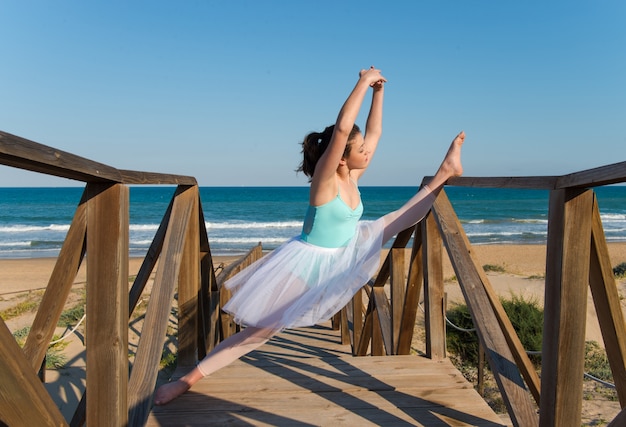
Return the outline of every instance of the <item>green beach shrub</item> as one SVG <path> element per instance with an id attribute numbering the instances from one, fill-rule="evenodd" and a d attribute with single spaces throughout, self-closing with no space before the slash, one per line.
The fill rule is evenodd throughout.
<path id="1" fill-rule="evenodd" d="M 626 262 L 623 262 L 613 268 L 613 273 L 616 278 L 621 279 L 626 277 Z"/>
<path id="2" fill-rule="evenodd" d="M 501 303 L 515 330 L 524 348 L 528 351 L 540 351 L 542 346 L 543 312 L 536 299 L 527 300 L 522 295 L 514 295 L 509 299 L 501 298 Z M 475 331 L 469 332 L 463 331 L 475 328 L 468 308 L 465 304 L 460 304 L 447 311 L 447 318 L 451 323 L 464 330 L 448 327 L 446 338 L 447 348 L 461 363 L 476 366 L 478 362 L 478 337 Z M 529 355 L 531 361 L 537 366 L 541 364 L 540 355 Z"/>
<path id="3" fill-rule="evenodd" d="M 63 367 L 67 362 L 67 356 L 62 351 L 67 347 L 68 343 L 65 341 L 60 341 L 49 346 L 46 352 L 46 369 L 57 369 Z M 17 330 L 12 334 L 19 346 L 23 347 L 30 331 L 30 325 L 21 329 Z M 60 336 L 57 335 L 53 336 L 53 341 L 59 340 Z"/>

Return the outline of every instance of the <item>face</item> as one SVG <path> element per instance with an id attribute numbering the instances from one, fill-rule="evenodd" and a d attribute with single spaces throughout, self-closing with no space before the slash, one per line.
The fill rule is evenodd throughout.
<path id="1" fill-rule="evenodd" d="M 366 168 L 369 163 L 370 159 L 370 152 L 365 145 L 363 136 L 359 133 L 351 142 L 351 147 L 350 152 L 346 161 L 349 169 L 362 169 Z"/>

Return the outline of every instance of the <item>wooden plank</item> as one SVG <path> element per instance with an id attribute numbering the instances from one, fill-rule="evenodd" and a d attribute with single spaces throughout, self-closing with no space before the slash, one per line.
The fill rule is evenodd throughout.
<path id="1" fill-rule="evenodd" d="M 50 396 L 34 370 L 2 319 L 0 319 L 0 379 L 0 425 L 15 426 L 40 426 L 47 425 L 66 426 L 67 424 L 61 413 Z"/>
<path id="2" fill-rule="evenodd" d="M 594 187 L 625 182 L 626 180 L 626 161 L 612 164 L 573 173 L 566 175 L 560 176 L 557 181 L 556 187 L 561 189 L 573 187 Z"/>
<path id="3" fill-rule="evenodd" d="M 357 346 L 360 343 L 364 320 L 363 318 L 364 314 L 363 305 L 363 288 L 360 288 L 353 297 L 350 306 L 350 313 L 349 321 L 352 325 L 352 354 L 356 356 L 358 352 Z"/>
<path id="4" fill-rule="evenodd" d="M 10 166 L 32 171 L 85 182 L 121 182 L 121 176 L 118 170 L 107 165 L 89 160 L 85 158 L 25 139 L 15 135 L 0 131 L 0 163 Z"/>
<path id="5" fill-rule="evenodd" d="M 112 182 L 131 184 L 155 184 L 198 185 L 194 177 L 159 173 L 122 170 L 97 162 L 5 132 L 0 131 L 0 164 L 27 170 L 79 181 L 97 183 Z"/>
<path id="6" fill-rule="evenodd" d="M 391 306 L 384 288 L 380 286 L 374 286 L 372 297 L 375 304 L 375 311 L 376 315 L 374 323 L 374 327 L 378 326 L 381 335 L 381 339 L 384 346 L 385 354 L 389 355 L 393 354 L 393 338 Z M 378 356 L 382 354 L 374 354 Z"/>
<path id="7" fill-rule="evenodd" d="M 579 314 L 586 312 L 591 236 L 591 217 L 593 205 L 593 192 L 576 190 L 556 190 L 551 193 L 547 250 L 548 258 L 546 269 L 546 295 L 544 303 L 544 313 L 549 313 L 549 317 L 544 319 L 544 348 L 542 362 L 542 381 L 540 411 L 540 426 L 567 426 L 580 425 L 581 420 L 585 330 L 586 317 Z M 547 343 L 546 340 L 553 340 L 556 345 Z"/>
<path id="8" fill-rule="evenodd" d="M 142 425 L 147 417 L 150 405 L 150 400 L 158 372 L 160 359 L 174 293 L 175 286 L 178 280 L 185 245 L 186 231 L 189 224 L 197 196 L 191 188 L 179 187 L 176 192 L 175 200 L 173 204 L 171 218 L 167 230 L 161 259 L 168 262 L 161 262 L 157 271 L 149 303 L 147 309 L 128 386 L 129 394 L 129 425 Z"/>
<path id="9" fill-rule="evenodd" d="M 171 174 L 150 172 L 129 170 L 118 170 L 122 178 L 122 183 L 129 185 L 137 184 L 142 185 L 174 185 L 197 186 L 198 184 L 195 178 L 191 176 L 187 176 Z"/>
<path id="10" fill-rule="evenodd" d="M 529 176 L 507 177 L 479 177 L 462 176 L 458 177 L 452 177 L 445 184 L 452 186 L 472 187 L 483 188 L 501 188 L 524 189 L 539 189 L 550 190 L 555 189 L 558 176 Z M 432 180 L 432 177 L 424 177 L 423 182 L 427 183 Z"/>
<path id="11" fill-rule="evenodd" d="M 443 261 L 442 252 L 443 243 L 434 216 L 429 213 L 424 220 L 422 233 L 424 242 L 424 261 L 425 265 L 424 284 L 424 299 L 426 344 L 426 356 L 437 361 L 446 357 L 446 341 L 444 295 Z"/>
<path id="12" fill-rule="evenodd" d="M 299 342 L 299 337 L 313 338 L 316 333 L 323 334 L 317 341 L 340 341 L 339 333 L 331 330 L 329 325 L 285 331 L 254 352 L 195 384 L 191 390 L 166 406 L 153 408 L 146 426 L 171 425 L 230 425 L 263 426 L 272 425 L 327 426 L 382 425 L 448 426 L 501 426 L 506 425 L 487 405 L 449 360 L 437 362 L 418 356 L 371 357 L 327 356 L 327 348 Z M 292 353 L 286 350 L 287 346 L 301 346 L 302 353 Z"/>
<path id="13" fill-rule="evenodd" d="M 208 352 L 212 350 L 218 341 L 216 331 L 218 326 L 213 322 L 217 317 L 212 314 L 218 308 L 219 297 L 213 298 L 214 293 L 219 292 L 206 228 L 206 223 L 202 207 L 200 196 L 198 194 L 198 204 L 199 208 L 198 223 L 200 242 L 200 297 L 198 335 L 198 350 L 197 359 L 202 360 Z"/>
<path id="14" fill-rule="evenodd" d="M 514 423 L 518 425 L 537 425 L 537 415 L 522 378 L 494 307 L 498 307 L 490 300 L 485 282 L 479 271 L 483 270 L 478 266 L 472 256 L 469 242 L 459 222 L 444 191 L 438 195 L 432 210 L 439 226 L 440 232 L 469 309 L 480 340 L 486 351 L 491 369 Z"/>
<path id="15" fill-rule="evenodd" d="M 515 331 L 515 330 L 502 305 L 499 297 L 493 288 L 481 265 L 474 255 L 470 247 L 469 241 L 465 235 L 461 233 L 465 245 L 468 249 L 467 254 L 472 262 L 476 273 L 480 278 L 484 290 L 490 302 L 506 341 L 512 354 L 516 364 L 522 375 L 536 403 L 539 404 L 540 400 L 540 381 L 536 371 Z"/>
<path id="16" fill-rule="evenodd" d="M 595 307 L 614 381 L 621 406 L 626 407 L 626 327 L 612 267 L 598 207 L 597 198 L 594 198 L 594 203 L 592 223 L 592 239 L 589 281 Z"/>
<path id="17" fill-rule="evenodd" d="M 41 366 L 67 299 L 82 261 L 85 249 L 86 219 L 86 201 L 83 195 L 76 210 L 71 224 L 56 262 L 47 286 L 23 349 L 25 356 L 31 363 L 33 369 L 38 370 Z"/>
<path id="18" fill-rule="evenodd" d="M 87 401 L 87 425 L 126 425 L 128 418 L 127 394 L 128 374 L 128 272 L 129 188 L 120 184 L 88 184 L 85 191 L 88 196 L 87 209 L 87 265 L 86 308 L 87 317 L 86 326 L 86 392 L 89 397 Z"/>
<path id="19" fill-rule="evenodd" d="M 406 355 L 410 354 L 421 290 L 423 281 L 422 254 L 422 225 L 418 224 L 415 231 L 407 281 L 406 295 L 404 299 L 403 313 L 401 321 L 400 332 L 398 339 L 397 355 Z"/>
<path id="20" fill-rule="evenodd" d="M 391 266 L 390 283 L 391 305 L 392 343 L 391 354 L 398 354 L 397 350 L 399 342 L 400 331 L 403 314 L 404 302 L 406 291 L 405 266 L 405 249 L 395 248 L 391 250 Z M 409 325 L 412 332 L 414 325 Z"/>
<path id="21" fill-rule="evenodd" d="M 198 360 L 198 311 L 200 284 L 200 260 L 199 251 L 200 247 L 199 226 L 197 219 L 199 215 L 198 196 L 198 187 L 194 186 L 187 190 L 191 195 L 190 219 L 185 234 L 182 258 L 178 281 L 178 342 L 177 363 L 184 366 L 195 366 Z"/>

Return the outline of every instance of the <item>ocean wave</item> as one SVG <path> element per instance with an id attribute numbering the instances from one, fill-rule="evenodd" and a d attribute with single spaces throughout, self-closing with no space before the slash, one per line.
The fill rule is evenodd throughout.
<path id="1" fill-rule="evenodd" d="M 28 241 L 16 241 L 14 242 L 0 242 L 0 247 L 30 247 L 32 242 Z"/>
<path id="2" fill-rule="evenodd" d="M 521 231 L 517 231 L 513 232 L 503 231 L 494 232 L 490 231 L 480 232 L 467 232 L 466 234 L 468 238 L 477 237 L 504 237 L 527 236 L 539 236 L 543 237 L 547 236 L 547 232 L 532 232 L 525 230 Z"/>
<path id="3" fill-rule="evenodd" d="M 228 222 L 206 222 L 205 225 L 207 229 L 252 229 L 285 228 L 298 228 L 302 227 L 302 221 L 276 221 L 274 222 L 242 222 L 238 223 Z"/>
<path id="4" fill-rule="evenodd" d="M 37 232 L 46 231 L 67 232 L 70 226 L 69 224 L 65 225 L 52 224 L 45 226 L 26 225 L 22 225 L 16 224 L 17 225 L 4 226 L 0 226 L 0 233 L 14 233 Z"/>
<path id="5" fill-rule="evenodd" d="M 231 238 L 217 237 L 212 238 L 208 238 L 210 243 L 223 244 L 257 244 L 258 242 L 267 243 L 282 243 L 288 240 L 290 238 L 282 238 L 278 237 L 264 238 L 245 237 Z"/>
<path id="6" fill-rule="evenodd" d="M 602 222 L 622 222 L 626 221 L 626 214 L 602 214 L 600 215 Z"/>

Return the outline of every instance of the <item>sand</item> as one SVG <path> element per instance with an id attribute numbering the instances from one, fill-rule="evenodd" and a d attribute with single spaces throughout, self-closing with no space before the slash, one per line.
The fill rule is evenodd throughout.
<path id="1" fill-rule="evenodd" d="M 476 256 L 482 265 L 501 266 L 505 272 L 487 273 L 492 286 L 498 294 L 505 297 L 514 294 L 536 299 L 542 305 L 544 296 L 544 283 L 546 251 L 544 245 L 483 245 L 473 247 Z M 56 262 L 55 258 L 0 260 L 0 311 L 10 307 L 22 296 L 33 291 L 45 289 Z M 46 374 L 46 386 L 66 418 L 70 418 L 84 388 L 85 363 L 84 338 L 79 334 L 75 334 L 65 352 L 69 354 L 67 366 L 59 370 L 48 370 Z M 619 410 L 619 402 L 601 401 L 583 401 L 583 421 L 598 419 L 611 420 Z M 587 339 L 602 343 L 602 338 L 590 293 L 587 314 Z M 612 267 L 626 262 L 626 243 L 614 243 L 609 246 Z M 458 284 L 452 281 L 446 281 L 445 289 L 449 303 L 463 302 L 463 297 Z M 8 327 L 13 331 L 32 323 L 32 315 L 6 321 Z M 134 277 L 141 265 L 141 259 L 130 259 L 129 275 Z M 221 257 L 213 257 L 214 266 L 227 265 L 238 257 Z M 77 287 L 84 285 L 86 280 L 86 266 L 82 266 L 75 281 Z M 444 265 L 444 278 L 448 279 L 454 276 L 454 272 L 447 259 Z M 621 295 L 626 295 L 626 284 L 622 281 L 618 281 L 618 290 Z"/>

